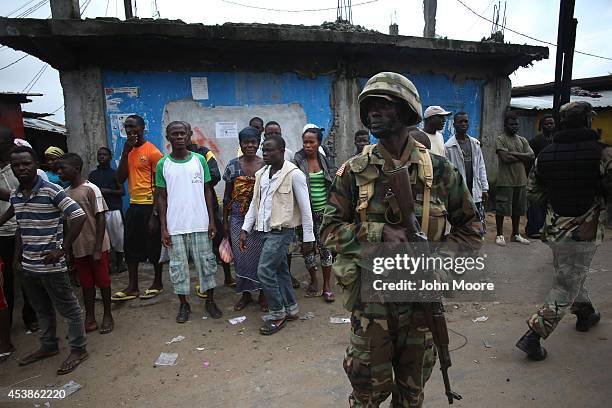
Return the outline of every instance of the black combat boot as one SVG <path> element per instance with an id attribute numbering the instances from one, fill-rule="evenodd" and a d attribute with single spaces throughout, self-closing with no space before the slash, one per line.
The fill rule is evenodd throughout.
<path id="1" fill-rule="evenodd" d="M 583 306 L 573 307 L 572 313 L 575 314 L 578 319 L 576 322 L 576 330 L 580 331 L 585 332 L 589 331 L 589 329 L 597 324 L 601 318 L 601 314 L 596 310 L 595 310 L 591 304 L 588 303 Z"/>
<path id="2" fill-rule="evenodd" d="M 547 356 L 547 352 L 545 348 L 541 346 L 540 341 L 541 337 L 533 330 L 529 329 L 516 344 L 516 347 L 527 354 L 527 357 L 531 360 L 535 361 L 539 361 L 544 360 Z"/>

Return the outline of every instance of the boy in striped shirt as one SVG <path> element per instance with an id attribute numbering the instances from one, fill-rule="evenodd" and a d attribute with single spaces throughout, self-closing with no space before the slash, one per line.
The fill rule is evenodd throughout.
<path id="1" fill-rule="evenodd" d="M 22 270 L 22 284 L 38 317 L 41 333 L 41 344 L 40 349 L 20 359 L 20 365 L 27 365 L 59 354 L 59 340 L 56 334 L 56 309 L 68 323 L 68 335 L 71 352 L 57 371 L 58 375 L 68 374 L 74 370 L 80 363 L 88 358 L 84 325 L 79 304 L 71 286 L 66 265 L 66 256 L 85 223 L 85 214 L 78 204 L 73 200 L 58 186 L 43 180 L 37 173 L 37 154 L 29 147 L 21 146 L 14 149 L 10 155 L 10 165 L 20 185 L 11 192 L 10 199 L 11 206 L 0 218 L 0 226 L 15 215 L 19 228 L 16 240 L 16 260 L 17 268 Z M 65 218 L 67 226 L 65 238 L 63 228 Z"/>

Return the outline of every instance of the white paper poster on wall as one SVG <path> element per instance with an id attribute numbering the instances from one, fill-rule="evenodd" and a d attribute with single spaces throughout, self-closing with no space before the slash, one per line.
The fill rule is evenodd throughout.
<path id="1" fill-rule="evenodd" d="M 237 139 L 238 137 L 238 127 L 237 122 L 215 122 L 215 137 L 218 139 L 226 138 L 230 138 Z"/>
<path id="2" fill-rule="evenodd" d="M 133 115 L 133 113 L 120 113 L 118 114 L 110 114 L 110 118 L 112 133 L 113 138 L 117 138 L 119 137 L 124 138 L 128 138 L 124 127 L 124 123 L 128 116 Z"/>
<path id="3" fill-rule="evenodd" d="M 205 100 L 209 99 L 208 88 L 207 77 L 191 77 L 191 82 L 192 98 L 195 100 Z"/>

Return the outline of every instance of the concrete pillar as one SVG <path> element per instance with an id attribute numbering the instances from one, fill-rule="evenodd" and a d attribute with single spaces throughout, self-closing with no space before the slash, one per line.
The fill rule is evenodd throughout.
<path id="1" fill-rule="evenodd" d="M 80 9 L 78 0 L 50 0 L 51 14 L 52 18 L 63 19 L 80 19 Z"/>
<path id="2" fill-rule="evenodd" d="M 423 36 L 426 38 L 434 38 L 435 36 L 436 15 L 437 9 L 437 0 L 423 0 L 424 26 Z"/>
<path id="3" fill-rule="evenodd" d="M 509 77 L 493 77 L 485 83 L 483 91 L 483 101 L 481 125 L 481 141 L 483 154 L 486 166 L 489 183 L 494 186 L 496 182 L 498 165 L 497 155 L 495 151 L 495 140 L 503 131 L 503 120 L 506 110 L 510 104 L 511 96 L 511 82 Z"/>
<path id="4" fill-rule="evenodd" d="M 344 73 L 340 73 L 333 84 L 331 105 L 334 116 L 334 124 L 332 130 L 329 135 L 330 140 L 334 145 L 334 149 L 336 156 L 336 162 L 338 166 L 345 162 L 347 159 L 355 154 L 354 137 L 354 133 L 360 129 L 364 129 L 359 117 L 359 108 L 357 99 L 360 92 L 361 88 L 356 78 L 347 77 Z"/>
<path id="5" fill-rule="evenodd" d="M 101 70 L 97 67 L 82 67 L 76 70 L 60 70 L 60 79 L 63 90 L 65 109 L 65 117 L 68 133 L 67 140 L 68 150 L 80 155 L 84 162 L 83 173 L 86 174 L 97 165 L 96 156 L 97 149 L 102 146 L 107 146 L 106 128 L 104 103 L 105 99 L 102 83 Z"/>

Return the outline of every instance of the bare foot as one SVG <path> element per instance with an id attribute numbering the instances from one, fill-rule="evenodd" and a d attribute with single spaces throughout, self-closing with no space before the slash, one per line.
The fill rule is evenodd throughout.
<path id="1" fill-rule="evenodd" d="M 98 330 L 98 326 L 96 321 L 94 317 L 93 319 L 86 319 L 85 323 L 85 327 L 86 333 L 92 332 Z"/>

